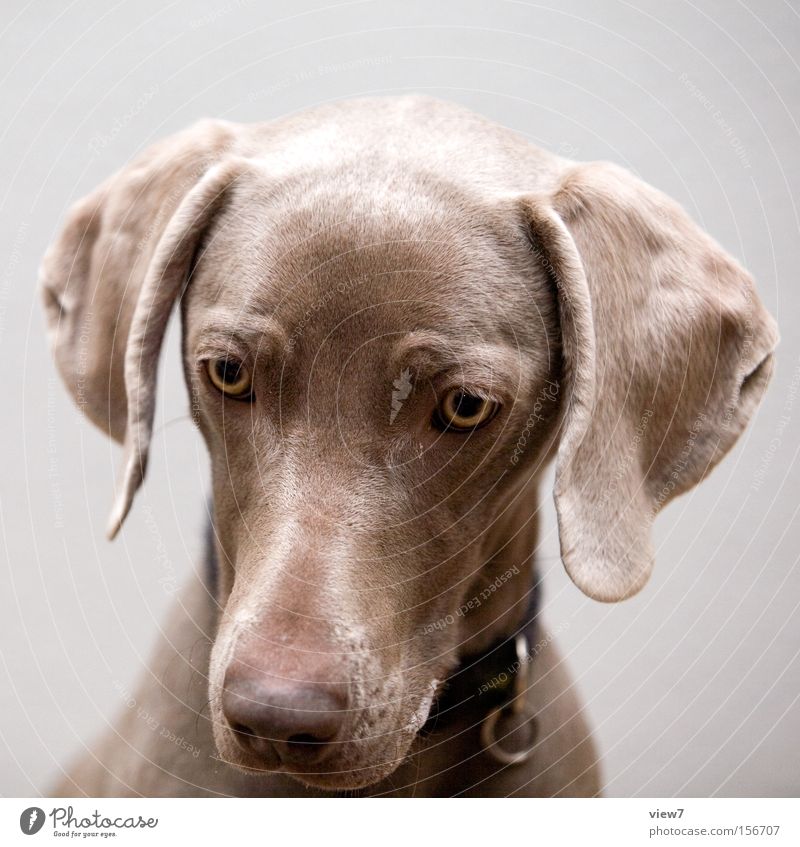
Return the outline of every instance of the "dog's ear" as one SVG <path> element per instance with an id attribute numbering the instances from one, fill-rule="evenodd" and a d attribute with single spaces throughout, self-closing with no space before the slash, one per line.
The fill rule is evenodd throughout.
<path id="1" fill-rule="evenodd" d="M 51 344 L 59 371 L 76 403 L 95 424 L 126 446 L 123 477 L 108 529 L 111 538 L 117 533 L 144 474 L 153 415 L 158 355 L 171 310 L 187 279 L 199 240 L 244 164 L 233 153 L 237 131 L 233 124 L 205 121 L 154 146 L 75 205 L 69 212 L 61 234 L 47 251 L 39 275 L 46 310 Z"/>
<path id="2" fill-rule="evenodd" d="M 778 338 L 776 325 L 760 301 L 750 276 L 689 218 L 674 202 L 615 165 L 599 163 L 571 166 L 548 197 L 525 197 L 523 205 L 535 259 L 552 280 L 559 307 L 563 346 L 563 418 L 556 464 L 555 493 L 562 557 L 570 577 L 588 596 L 605 601 L 620 600 L 637 592 L 649 578 L 654 556 L 650 536 L 653 517 L 670 499 L 698 483 L 732 446 L 760 402 L 772 371 L 772 353 Z"/>

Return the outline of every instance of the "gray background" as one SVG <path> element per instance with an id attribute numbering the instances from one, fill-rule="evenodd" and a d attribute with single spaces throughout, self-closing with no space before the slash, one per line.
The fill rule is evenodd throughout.
<path id="1" fill-rule="evenodd" d="M 797 331 L 800 247 L 797 210 L 800 17 L 786 2 L 415 2 L 182 2 L 79 2 L 3 3 L 0 67 L 2 155 L 0 159 L 0 361 L 3 372 L 0 519 L 0 794 L 45 793 L 59 767 L 123 708 L 124 693 L 139 675 L 176 588 L 197 559 L 207 471 L 204 450 L 189 420 L 172 327 L 149 479 L 120 540 L 111 545 L 103 539 L 118 451 L 74 411 L 50 361 L 35 284 L 38 263 L 67 206 L 150 142 L 206 114 L 241 121 L 269 119 L 326 100 L 370 93 L 428 92 L 461 102 L 527 135 L 533 142 L 579 159 L 614 159 L 680 200 L 701 223 L 752 271 L 783 333 L 775 379 L 753 426 L 710 480 L 669 507 L 656 523 L 658 566 L 644 593 L 615 607 L 585 599 L 569 582 L 558 560 L 552 507 L 548 501 L 545 551 L 547 613 L 594 721 L 610 795 L 800 794 L 800 691 L 797 449 L 800 444 L 800 336 Z"/>

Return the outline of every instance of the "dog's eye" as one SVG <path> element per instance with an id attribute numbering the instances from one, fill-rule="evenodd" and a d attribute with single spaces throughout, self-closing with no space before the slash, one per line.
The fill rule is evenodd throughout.
<path id="1" fill-rule="evenodd" d="M 245 399 L 250 397 L 252 390 L 252 378 L 249 370 L 242 362 L 236 359 L 226 357 L 207 360 L 206 367 L 209 378 L 212 384 L 227 396 L 238 399 Z"/>
<path id="2" fill-rule="evenodd" d="M 494 400 L 474 395 L 459 389 L 451 389 L 445 394 L 434 415 L 434 424 L 437 428 L 447 431 L 465 432 L 474 430 L 488 423 L 496 415 L 500 408 L 500 403 Z"/>

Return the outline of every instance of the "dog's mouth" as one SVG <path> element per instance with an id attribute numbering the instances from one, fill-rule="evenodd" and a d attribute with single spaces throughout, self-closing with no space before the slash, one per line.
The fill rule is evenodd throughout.
<path id="1" fill-rule="evenodd" d="M 225 733 L 230 737 L 218 744 L 221 758 L 228 764 L 254 777 L 270 774 L 288 776 L 308 787 L 326 791 L 358 790 L 374 785 L 391 775 L 406 759 L 416 736 L 406 730 L 385 735 L 376 739 L 352 740 L 326 745 L 324 752 L 320 751 L 318 742 L 299 739 L 278 750 L 271 739 L 248 739 L 242 747 L 241 732 L 230 730 Z M 264 742 L 260 752 L 252 751 L 250 744 Z"/>
<path id="2" fill-rule="evenodd" d="M 370 787 L 390 776 L 408 757 L 417 738 L 429 715 L 437 685 L 433 680 L 410 716 L 382 714 L 380 709 L 363 709 L 346 733 L 340 738 L 326 739 L 300 734 L 284 740 L 257 733 L 244 726 L 232 724 L 224 718 L 217 723 L 216 741 L 221 760 L 251 776 L 286 775 L 310 788 L 328 792 L 353 791 Z"/>

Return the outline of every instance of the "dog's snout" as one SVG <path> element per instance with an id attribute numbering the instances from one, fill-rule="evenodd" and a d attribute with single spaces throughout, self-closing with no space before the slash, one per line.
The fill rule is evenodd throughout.
<path id="1" fill-rule="evenodd" d="M 347 714 L 346 688 L 335 683 L 301 682 L 278 678 L 234 664 L 226 675 L 222 701 L 223 711 L 239 745 L 268 763 L 300 766 L 313 764 L 323 760 L 340 738 Z"/>

